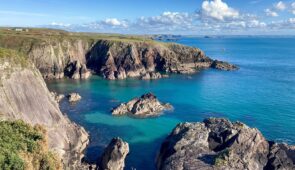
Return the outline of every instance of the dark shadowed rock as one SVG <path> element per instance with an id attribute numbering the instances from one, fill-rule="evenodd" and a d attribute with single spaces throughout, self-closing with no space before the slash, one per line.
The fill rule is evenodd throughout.
<path id="1" fill-rule="evenodd" d="M 144 117 L 157 116 L 162 112 L 165 110 L 173 109 L 171 108 L 173 107 L 169 104 L 168 103 L 164 104 L 159 101 L 156 96 L 151 93 L 148 93 L 143 95 L 139 98 L 135 98 L 130 101 L 126 103 L 123 103 L 117 107 L 112 110 L 112 114 L 115 115 L 123 115 L 128 114 L 132 116 L 139 117 Z"/>
<path id="2" fill-rule="evenodd" d="M 290 169 L 294 168 L 294 147 L 286 145 L 269 143 L 257 129 L 251 128 L 240 122 L 235 122 L 233 123 L 225 119 L 209 118 L 200 123 L 182 123 L 176 126 L 176 127 L 163 143 L 157 159 L 157 165 L 158 169 L 168 170 L 169 169 L 187 169 L 192 170 L 196 169 L 217 170 L 230 169 L 228 170 L 241 169 L 257 170 L 262 169 Z"/>
<path id="3" fill-rule="evenodd" d="M 104 152 L 99 161 L 98 162 L 98 168 L 96 169 L 105 170 L 123 170 L 125 166 L 125 159 L 127 155 L 129 152 L 129 147 L 128 143 L 119 138 L 114 138 L 107 147 L 104 151 Z"/>
<path id="4" fill-rule="evenodd" d="M 264 169 L 265 170 L 295 170 L 295 146 L 289 146 L 286 144 L 280 144 L 272 142 L 270 142 L 270 151 L 268 157 L 268 162 Z"/>

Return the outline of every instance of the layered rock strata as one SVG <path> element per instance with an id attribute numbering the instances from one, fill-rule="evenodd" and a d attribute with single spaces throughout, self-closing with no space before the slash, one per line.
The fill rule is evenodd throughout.
<path id="1" fill-rule="evenodd" d="M 31 62 L 26 59 L 28 58 L 14 51 L 0 48 L 0 120 L 16 120 L 20 119 L 32 125 L 40 124 L 45 127 L 48 133 L 48 142 L 50 150 L 58 154 L 62 160 L 65 168 L 75 169 L 83 156 L 83 152 L 88 142 L 88 134 L 83 128 L 72 122 L 63 114 L 61 112 L 57 103 L 49 91 L 40 73 Z"/>

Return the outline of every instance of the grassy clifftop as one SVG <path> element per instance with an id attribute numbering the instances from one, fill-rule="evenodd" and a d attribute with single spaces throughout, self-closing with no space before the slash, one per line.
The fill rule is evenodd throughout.
<path id="1" fill-rule="evenodd" d="M 6 170 L 11 169 L 16 169 L 20 170 L 25 169 L 52 170 L 61 169 L 61 163 L 59 159 L 52 153 L 48 151 L 47 145 L 47 141 L 45 137 L 46 132 L 42 127 L 37 125 L 33 127 L 27 124 L 22 121 L 16 121 L 12 122 L 8 121 L 1 121 L 0 124 L 0 169 Z"/>

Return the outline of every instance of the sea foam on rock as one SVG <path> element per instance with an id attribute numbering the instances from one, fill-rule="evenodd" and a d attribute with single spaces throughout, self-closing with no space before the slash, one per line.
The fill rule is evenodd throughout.
<path id="1" fill-rule="evenodd" d="M 216 170 L 222 170 L 226 169 L 231 170 L 238 169 L 261 170 L 265 169 L 270 170 L 290 170 L 295 169 L 294 163 L 295 161 L 295 148 L 286 144 L 279 144 L 267 141 L 258 129 L 248 127 L 248 126 L 240 122 L 235 122 L 233 123 L 226 119 L 210 118 L 200 123 L 182 123 L 176 126 L 175 128 L 162 144 L 160 152 L 157 159 L 157 168 L 162 170 L 175 169 L 179 170 L 182 169 L 193 170 L 197 169 Z"/>

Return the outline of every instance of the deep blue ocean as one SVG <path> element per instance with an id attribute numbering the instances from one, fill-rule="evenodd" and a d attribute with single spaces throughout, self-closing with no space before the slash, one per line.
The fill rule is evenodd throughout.
<path id="1" fill-rule="evenodd" d="M 130 143 L 130 153 L 126 161 L 126 169 L 133 167 L 139 170 L 148 170 L 155 169 L 155 160 L 162 141 L 171 131 L 177 123 L 186 121 L 193 122 L 200 121 L 208 117 L 224 117 L 234 121 L 238 120 L 259 129 L 267 139 L 295 144 L 295 38 L 263 37 L 239 37 L 205 38 L 192 37 L 179 39 L 176 43 L 197 47 L 203 50 L 211 58 L 228 61 L 239 66 L 241 70 L 229 72 L 209 69 L 193 75 L 172 75 L 168 78 L 153 81 L 129 80 L 108 81 L 96 76 L 88 80 L 69 80 L 47 81 L 50 90 L 66 94 L 70 92 L 79 92 L 83 98 L 77 105 L 71 105 L 66 101 L 61 101 L 61 110 L 69 115 L 70 119 L 84 126 L 91 136 L 91 143 L 86 153 L 89 160 L 94 161 L 114 136 L 119 136 Z M 175 109 L 166 113 L 160 117 L 147 119 L 137 119 L 125 117 L 113 117 L 110 112 L 111 108 L 134 97 L 142 95 L 147 92 L 153 92 L 161 101 L 171 103 Z"/>

